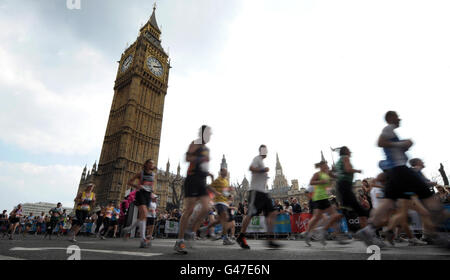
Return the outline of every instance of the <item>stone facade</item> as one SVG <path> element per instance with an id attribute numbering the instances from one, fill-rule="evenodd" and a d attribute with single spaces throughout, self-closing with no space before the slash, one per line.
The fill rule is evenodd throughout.
<path id="1" fill-rule="evenodd" d="M 117 75 L 114 87 L 114 94 L 98 167 L 86 174 L 84 169 L 78 192 L 82 192 L 88 181 L 96 184 L 97 204 L 104 204 L 110 201 L 118 202 L 122 200 L 127 189 L 127 182 L 135 174 L 141 171 L 143 163 L 150 158 L 158 165 L 158 159 L 162 121 L 165 97 L 167 93 L 170 64 L 170 59 L 162 47 L 160 39 L 161 32 L 158 27 L 155 15 L 155 8 L 149 20 L 140 30 L 140 34 L 134 43 L 125 50 L 120 59 Z"/>

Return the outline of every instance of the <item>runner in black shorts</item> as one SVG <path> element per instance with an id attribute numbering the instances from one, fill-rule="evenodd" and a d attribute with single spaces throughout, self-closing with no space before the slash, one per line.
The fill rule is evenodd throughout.
<path id="1" fill-rule="evenodd" d="M 71 234 L 69 234 L 69 241 L 74 242 L 78 242 L 75 238 L 86 219 L 89 215 L 91 208 L 95 203 L 96 199 L 93 190 L 95 186 L 93 183 L 87 184 L 86 190 L 78 194 L 74 201 L 77 205 L 75 213 L 75 217 L 73 221 L 73 225 L 71 229 Z"/>
<path id="2" fill-rule="evenodd" d="M 148 210 L 148 206 L 151 200 L 151 196 L 156 178 L 155 171 L 156 169 L 154 161 L 152 159 L 148 159 L 144 164 L 141 172 L 137 174 L 129 180 L 128 185 L 133 187 L 138 190 L 136 194 L 135 203 L 139 210 L 138 219 L 139 229 L 141 240 L 140 248 L 148 248 L 150 241 L 146 237 L 146 226 Z M 133 225 L 124 229 L 128 234 L 135 225 L 134 223 Z M 134 184 L 135 180 L 139 180 L 139 184 Z"/>
<path id="3" fill-rule="evenodd" d="M 22 206 L 20 203 L 18 206 L 14 208 L 14 210 L 10 213 L 9 224 L 9 239 L 12 240 L 16 230 L 20 223 L 20 220 L 23 215 L 23 211 Z"/>
<path id="4" fill-rule="evenodd" d="M 441 223 L 446 217 L 446 212 L 439 200 L 433 194 L 428 187 L 425 181 L 420 178 L 414 171 L 406 166 L 408 158 L 405 153 L 414 143 L 410 140 L 400 140 L 394 130 L 400 126 L 400 119 L 395 111 L 390 111 L 385 114 L 385 119 L 388 124 L 383 130 L 378 140 L 378 146 L 383 148 L 387 160 L 382 161 L 380 167 L 387 172 L 387 182 L 385 190 L 385 198 L 369 221 L 369 225 L 363 229 L 357 232 L 357 237 L 365 241 L 366 245 L 374 245 L 385 246 L 385 244 L 376 240 L 375 235 L 375 230 L 383 225 L 386 217 L 395 207 L 395 201 L 398 199 L 407 199 L 410 197 L 405 193 L 415 193 L 430 213 L 432 218 L 434 218 L 433 224 L 436 225 Z M 449 246 L 448 242 L 434 233 L 430 233 L 432 237 L 444 246 Z"/>
<path id="5" fill-rule="evenodd" d="M 241 232 L 236 240 L 243 249 L 250 249 L 250 248 L 245 237 L 246 230 L 253 216 L 259 215 L 262 211 L 266 218 L 267 229 L 269 236 L 273 236 L 273 225 L 278 213 L 275 209 L 272 200 L 267 192 L 266 187 L 268 176 L 269 168 L 265 167 L 263 160 L 267 157 L 267 148 L 264 144 L 259 147 L 259 155 L 254 158 L 249 169 L 252 173 L 252 177 L 248 199 L 249 203 L 248 213 L 243 220 Z M 267 247 L 276 249 L 281 247 L 281 245 L 277 243 L 270 237 L 267 241 Z"/>
<path id="6" fill-rule="evenodd" d="M 194 221 L 192 230 L 189 234 L 189 238 L 193 238 L 194 233 L 198 230 L 202 221 L 208 210 L 208 204 L 210 200 L 206 188 L 206 179 L 209 175 L 214 182 L 214 176 L 209 171 L 209 150 L 206 146 L 210 139 L 212 132 L 210 126 L 203 125 L 199 131 L 199 138 L 191 143 L 186 154 L 186 161 L 189 162 L 189 166 L 183 188 L 185 196 L 184 203 L 184 210 L 180 221 L 178 239 L 175 244 L 174 249 L 178 254 L 187 254 L 184 238 L 185 231 L 197 201 L 201 203 L 201 207 Z"/>
<path id="7" fill-rule="evenodd" d="M 357 213 L 359 218 L 360 224 L 363 229 L 367 224 L 367 219 L 369 216 L 369 211 L 362 207 L 359 203 L 353 191 L 353 177 L 354 173 L 362 173 L 361 170 L 354 169 L 350 162 L 351 152 L 348 147 L 344 146 L 339 149 L 340 157 L 339 161 L 336 163 L 337 177 L 337 184 L 336 188 L 337 192 L 337 197 L 341 205 L 341 209 L 345 210 L 349 210 L 349 208 Z"/>

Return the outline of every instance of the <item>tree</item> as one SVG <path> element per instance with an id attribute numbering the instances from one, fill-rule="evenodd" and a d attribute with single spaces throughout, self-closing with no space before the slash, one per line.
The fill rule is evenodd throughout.
<path id="1" fill-rule="evenodd" d="M 239 203 L 243 203 L 245 199 L 246 192 L 248 191 L 246 187 L 244 187 L 242 183 L 236 183 L 234 186 L 234 187 L 236 194 L 235 198 L 235 202 Z"/>
<path id="2" fill-rule="evenodd" d="M 172 191 L 172 204 L 174 208 L 179 209 L 182 201 L 184 197 L 184 194 L 182 186 L 184 182 L 184 181 L 183 177 L 179 176 L 180 175 L 172 176 L 168 175 L 168 184 Z M 179 189 L 178 193 L 177 189 Z"/>

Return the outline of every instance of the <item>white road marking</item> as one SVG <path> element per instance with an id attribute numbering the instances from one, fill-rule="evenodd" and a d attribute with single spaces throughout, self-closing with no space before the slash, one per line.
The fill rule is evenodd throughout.
<path id="1" fill-rule="evenodd" d="M 163 255 L 162 253 L 148 253 L 140 252 L 120 251 L 106 250 L 86 249 L 81 249 L 81 252 L 92 252 L 103 253 L 112 254 L 125 255 L 136 256 L 149 257 Z M 63 247 L 53 247 L 33 248 L 15 247 L 10 249 L 10 251 L 33 251 L 54 250 L 67 250 L 67 248 Z"/>
<path id="2" fill-rule="evenodd" d="M 18 258 L 7 256 L 0 255 L 0 260 L 26 260 L 24 259 Z"/>

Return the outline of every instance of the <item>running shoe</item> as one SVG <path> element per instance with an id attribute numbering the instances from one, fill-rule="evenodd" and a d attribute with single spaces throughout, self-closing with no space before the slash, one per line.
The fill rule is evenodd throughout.
<path id="1" fill-rule="evenodd" d="M 357 238 L 364 242 L 368 246 L 372 245 L 376 245 L 380 247 L 380 248 L 385 247 L 386 247 L 386 244 L 382 241 L 375 238 L 375 232 L 370 230 L 370 228 L 366 227 L 357 232 L 355 235 Z"/>
<path id="2" fill-rule="evenodd" d="M 429 243 L 420 240 L 414 237 L 415 238 L 409 239 L 409 246 L 427 245 Z"/>
<path id="3" fill-rule="evenodd" d="M 267 247 L 271 249 L 278 249 L 282 247 L 281 245 L 277 243 L 272 240 L 268 240 L 267 243 Z"/>
<path id="4" fill-rule="evenodd" d="M 105 236 L 101 236 L 100 239 L 105 240 L 106 240 L 106 237 Z"/>
<path id="5" fill-rule="evenodd" d="M 236 241 L 240 246 L 241 248 L 246 249 L 250 249 L 250 247 L 247 243 L 247 241 L 245 237 L 245 235 L 241 234 L 240 234 L 236 240 Z"/>
<path id="6" fill-rule="evenodd" d="M 149 240 L 145 239 L 141 239 L 140 246 L 140 248 L 147 248 L 151 245 L 148 244 L 150 243 Z"/>
<path id="7" fill-rule="evenodd" d="M 223 245 L 233 245 L 234 243 L 234 242 L 227 238 L 223 240 Z"/>
<path id="8" fill-rule="evenodd" d="M 75 237 L 71 238 L 70 237 L 68 241 L 73 242 L 77 242 L 77 239 L 76 241 Z"/>
<path id="9" fill-rule="evenodd" d="M 351 243 L 353 241 L 346 236 L 347 235 L 341 234 L 337 234 L 335 238 L 335 241 L 339 242 L 337 243 L 341 245 L 346 245 Z"/>
<path id="10" fill-rule="evenodd" d="M 311 240 L 312 234 L 309 232 L 305 234 L 305 242 L 308 247 L 311 247 Z"/>
<path id="11" fill-rule="evenodd" d="M 182 254 L 183 255 L 187 254 L 186 247 L 183 241 L 176 241 L 174 248 L 174 249 L 178 254 Z"/>
<path id="12" fill-rule="evenodd" d="M 395 240 L 399 243 L 404 242 L 409 242 L 409 240 L 405 238 L 401 237 L 399 237 Z"/>

